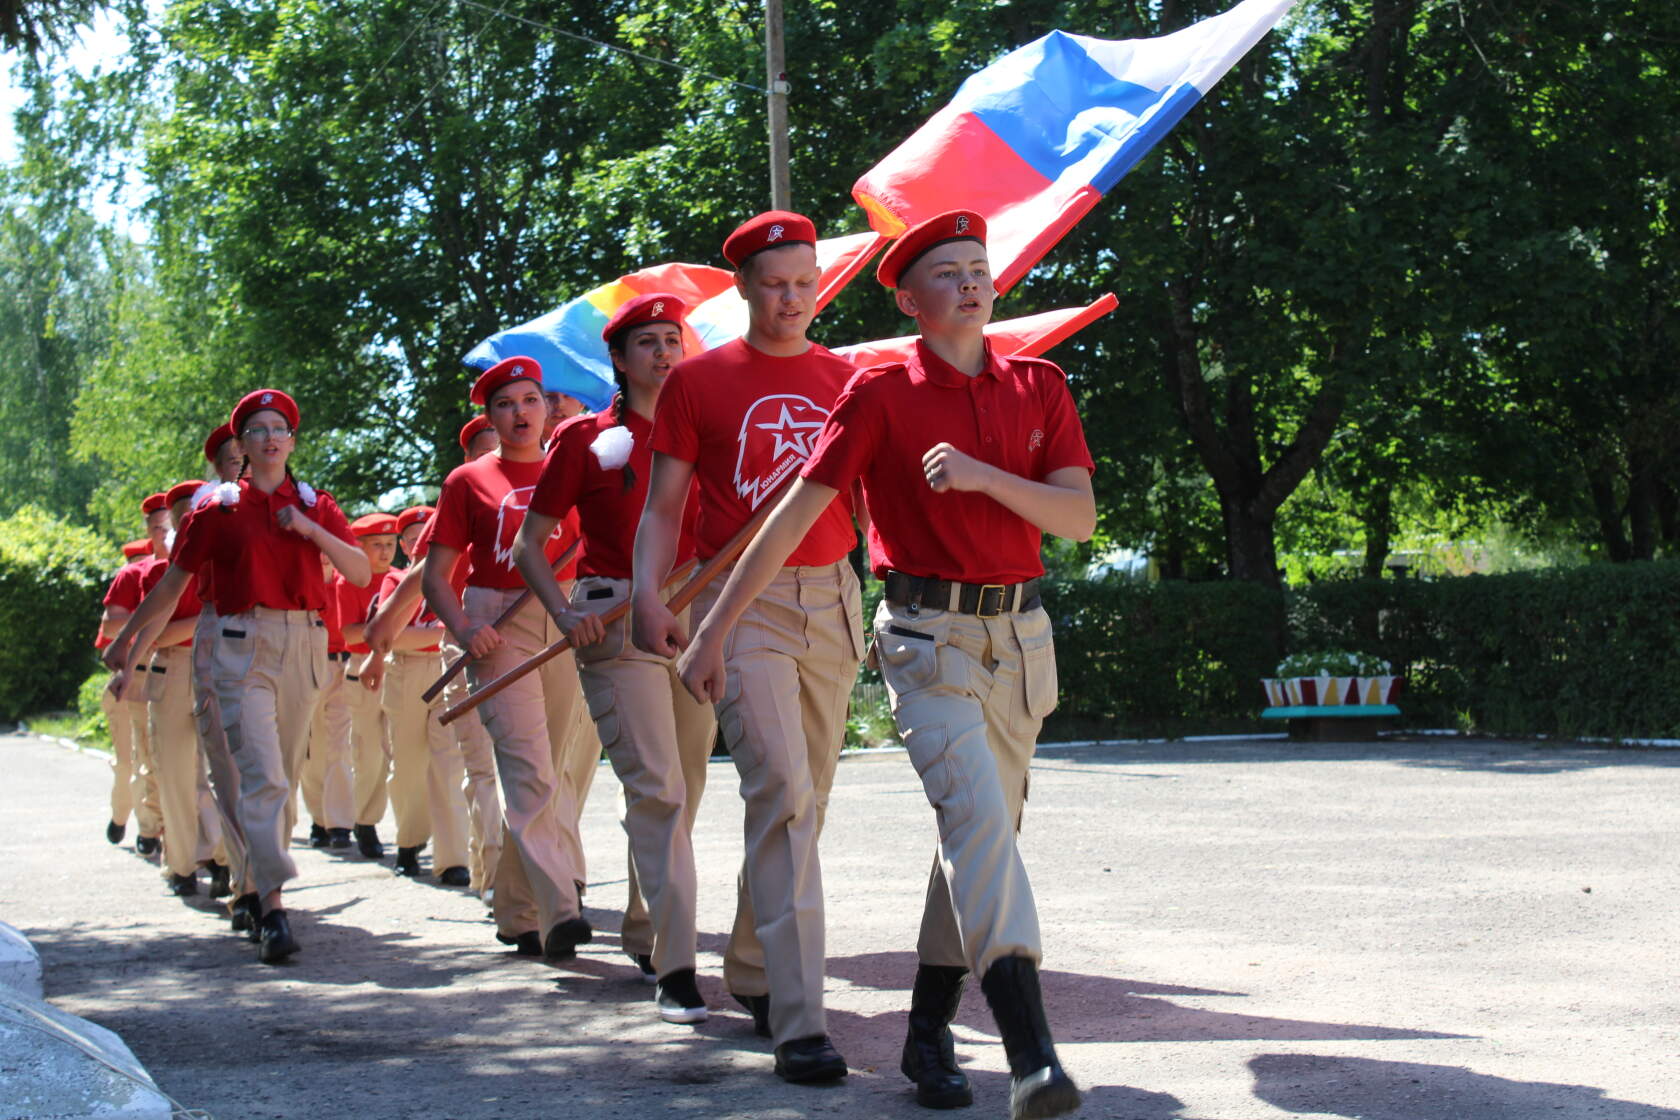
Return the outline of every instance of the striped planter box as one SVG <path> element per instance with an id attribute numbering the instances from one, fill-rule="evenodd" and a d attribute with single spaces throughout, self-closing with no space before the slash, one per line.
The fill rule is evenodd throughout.
<path id="1" fill-rule="evenodd" d="M 1395 704 L 1402 688 L 1404 678 L 1393 675 L 1367 677 L 1325 677 L 1266 678 L 1262 682 L 1269 705 L 1273 707 L 1372 705 Z"/>

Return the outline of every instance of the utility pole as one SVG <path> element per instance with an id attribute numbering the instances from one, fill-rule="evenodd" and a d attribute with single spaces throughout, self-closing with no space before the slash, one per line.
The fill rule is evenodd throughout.
<path id="1" fill-rule="evenodd" d="M 771 209 L 792 209 L 790 179 L 787 110 L 787 97 L 790 87 L 785 74 L 785 51 L 783 33 L 783 0 L 765 0 L 768 122 L 770 157 Z"/>

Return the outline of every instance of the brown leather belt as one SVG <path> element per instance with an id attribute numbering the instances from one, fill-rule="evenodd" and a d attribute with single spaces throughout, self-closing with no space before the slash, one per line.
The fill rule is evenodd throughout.
<path id="1" fill-rule="evenodd" d="M 991 617 L 1002 613 L 1031 610 L 1040 606 L 1039 579 L 1034 579 L 1017 584 L 1001 585 L 979 585 L 915 576 L 889 569 L 883 582 L 885 599 L 893 605 L 907 607 L 913 614 L 921 609 L 944 610 L 982 617 Z"/>

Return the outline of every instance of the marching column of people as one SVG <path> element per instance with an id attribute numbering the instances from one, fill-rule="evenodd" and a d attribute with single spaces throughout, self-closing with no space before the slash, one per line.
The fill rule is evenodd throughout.
<path id="1" fill-rule="evenodd" d="M 747 312 L 743 337 L 697 354 L 682 298 L 654 291 L 624 302 L 601 333 L 617 386 L 611 408 L 587 416 L 526 356 L 505 357 L 478 375 L 468 399 L 482 410 L 458 434 L 466 461 L 444 479 L 437 505 L 347 519 L 331 496 L 295 479 L 289 465 L 301 414 L 278 388 L 248 393 L 203 446 L 219 482 L 182 481 L 141 504 L 148 534 L 112 580 L 96 640 L 113 675 L 104 701 L 115 748 L 108 841 L 120 844 L 133 814 L 141 854 L 159 854 L 172 891 L 193 894 L 200 867 L 267 964 L 298 953 L 282 890 L 298 873 L 288 849 L 300 789 L 316 847 L 383 857 L 377 824 L 395 810 L 397 875 L 416 876 L 427 843 L 441 884 L 472 889 L 488 904 L 498 940 L 522 954 L 565 960 L 592 941 L 579 817 L 604 751 L 621 783 L 630 880 L 620 945 L 655 988 L 654 1012 L 667 1023 L 701 1023 L 710 1013 L 697 984 L 697 879 L 692 834 L 714 741 L 721 735 L 738 775 L 745 845 L 722 981 L 774 1048 L 774 1072 L 793 1083 L 846 1077 L 824 1010 L 826 936 L 820 841 L 851 692 L 865 654 L 859 582 L 848 559 L 862 531 L 883 595 L 869 656 L 882 672 L 899 732 L 934 813 L 935 834 L 900 1066 L 922 1106 L 946 1110 L 973 1101 L 949 1030 L 971 973 L 994 1014 L 1011 1071 L 1011 1118 L 1052 1117 L 1079 1108 L 1081 1094 L 1058 1060 L 1038 982 L 1042 946 L 1032 888 L 1017 845 L 1037 735 L 1058 697 L 1053 635 L 1039 596 L 1041 534 L 1086 539 L 1094 528 L 1093 465 L 1062 371 L 1048 361 L 995 354 L 984 334 L 995 297 L 980 214 L 955 209 L 905 231 L 883 256 L 876 277 L 920 332 L 907 360 L 860 370 L 809 338 L 820 282 L 815 224 L 795 212 L 769 211 L 740 224 L 722 245 Z M 699 564 L 715 575 L 685 610 L 666 601 Z M 439 712 L 508 674 L 470 716 L 442 726 Z M 564 637 L 572 649 L 526 665 Z"/>

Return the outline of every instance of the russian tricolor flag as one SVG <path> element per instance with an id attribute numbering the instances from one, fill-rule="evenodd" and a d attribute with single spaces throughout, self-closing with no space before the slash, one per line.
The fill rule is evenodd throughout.
<path id="1" fill-rule="evenodd" d="M 965 81 L 950 104 L 854 184 L 853 194 L 878 232 L 890 237 L 925 219 L 960 206 L 986 216 L 996 289 L 1007 292 L 1293 5 L 1296 0 L 1245 0 L 1232 9 L 1173 34 L 1151 39 L 1113 41 L 1055 32 L 1013 51 Z"/>

